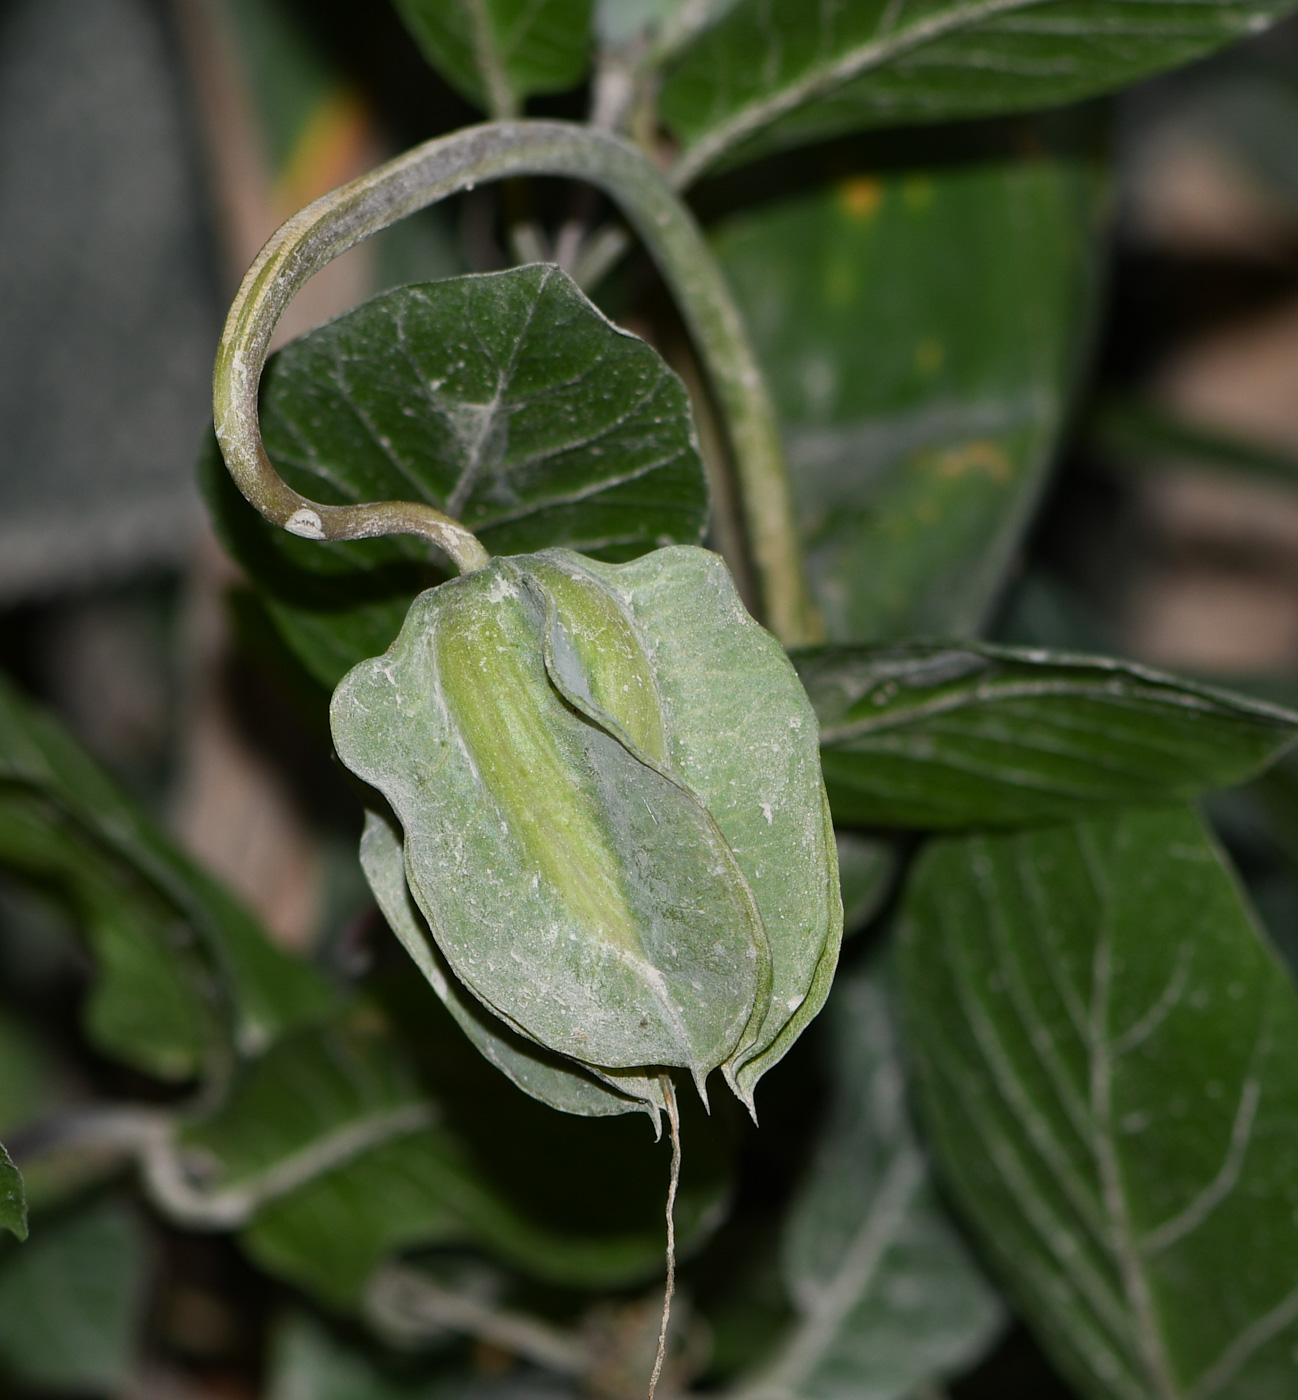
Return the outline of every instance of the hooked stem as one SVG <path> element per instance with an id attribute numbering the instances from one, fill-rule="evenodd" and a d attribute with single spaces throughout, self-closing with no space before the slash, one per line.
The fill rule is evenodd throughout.
<path id="1" fill-rule="evenodd" d="M 275 325 L 296 292 L 327 263 L 366 238 L 428 205 L 481 182 L 525 175 L 567 176 L 594 184 L 617 203 L 655 260 L 686 321 L 725 415 L 766 622 L 785 645 L 815 641 L 814 611 L 803 573 L 792 500 L 775 413 L 737 308 L 700 230 L 672 187 L 643 154 L 614 133 L 568 122 L 519 120 L 486 123 L 425 143 L 306 207 L 276 231 L 249 270 L 229 312 L 214 371 L 214 417 L 226 464 L 243 494 L 271 522 L 311 539 L 338 540 L 408 532 L 433 541 L 465 572 L 484 566 L 489 557 L 477 539 L 453 518 L 420 501 L 327 506 L 302 497 L 277 475 L 264 449 L 258 418 L 257 390 Z"/>

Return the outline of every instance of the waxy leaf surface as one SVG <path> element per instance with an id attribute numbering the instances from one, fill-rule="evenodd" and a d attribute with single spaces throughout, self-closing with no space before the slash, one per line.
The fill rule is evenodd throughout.
<path id="1" fill-rule="evenodd" d="M 606 558 L 627 559 L 663 543 L 698 543 L 707 518 L 708 498 L 685 388 L 649 345 L 612 325 L 558 268 L 537 265 L 409 287 L 380 296 L 284 348 L 266 366 L 260 414 L 268 454 L 285 481 L 309 497 L 330 503 L 402 499 L 428 502 L 462 520 L 494 554 L 563 545 Z M 316 678 L 332 688 L 349 668 L 391 644 L 415 595 L 442 578 L 425 544 L 407 537 L 338 543 L 301 540 L 265 522 L 240 496 L 213 446 L 203 464 L 206 493 L 226 545 L 251 576 L 285 638 Z"/>
<path id="2" fill-rule="evenodd" d="M 1044 150 L 1029 160 L 999 152 L 942 166 L 879 173 L 867 152 L 799 160 L 796 192 L 765 200 L 720 221 L 713 242 L 740 305 L 778 408 L 810 583 L 831 641 L 970 635 L 986 621 L 1040 494 L 1069 398 L 1093 289 L 1102 181 L 1092 163 L 1062 147 L 1056 155 L 1035 129 L 1021 136 Z M 842 159 L 858 159 L 859 172 L 843 175 Z M 823 183 L 805 189 L 808 172 L 822 172 Z"/>
<path id="3" fill-rule="evenodd" d="M 1292 1394 L 1298 1375 L 1298 1000 L 1288 973 L 1267 944 L 1221 856 L 1192 810 L 1173 807 L 1006 835 L 945 838 L 931 844 L 914 873 L 901 937 L 900 984 L 929 1125 L 947 1179 L 1044 1346 L 1080 1393 L 1101 1400 L 1247 1400 Z"/>
<path id="4" fill-rule="evenodd" d="M 751 157 L 771 149 L 868 127 L 909 125 L 1061 105 L 1183 63 L 1263 28 L 1292 9 L 1284 0 L 1156 0 L 1001 0 L 993 5 L 969 0 L 865 0 L 808 6 L 803 0 L 738 0 L 693 46 L 665 83 L 660 110 L 685 147 L 679 162 L 685 180 L 718 163 Z"/>
<path id="5" fill-rule="evenodd" d="M 566 90 L 579 84 L 589 63 L 592 0 L 396 0 L 396 7 L 430 63 L 462 94 L 497 118 L 517 114 L 528 95 Z"/>
<path id="6" fill-rule="evenodd" d="M 1266 703 L 1204 687 L 1130 663 L 1028 649 L 971 644 L 957 647 L 826 648 L 801 652 L 795 661 L 820 719 L 825 776 L 836 818 L 848 824 L 942 828 L 1018 825 L 1086 816 L 1099 807 L 1174 801 L 1252 778 L 1293 744 L 1298 735 L 1298 716 Z"/>
<path id="7" fill-rule="evenodd" d="M 809 1172 L 790 1208 L 783 1244 L 783 1275 L 797 1318 L 773 1362 L 762 1370 L 753 1388 L 756 1394 L 816 1400 L 906 1400 L 977 1358 L 1004 1323 L 1004 1311 L 936 1198 L 928 1162 L 910 1123 L 905 1079 L 887 981 L 876 962 L 839 977 L 827 1009 L 835 1097 Z"/>

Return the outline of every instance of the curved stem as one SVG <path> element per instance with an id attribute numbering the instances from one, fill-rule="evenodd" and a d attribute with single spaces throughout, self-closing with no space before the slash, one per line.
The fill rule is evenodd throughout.
<path id="1" fill-rule="evenodd" d="M 414 1102 L 344 1125 L 291 1152 L 267 1168 L 226 1187 L 207 1187 L 197 1183 L 188 1169 L 178 1138 L 183 1119 L 171 1111 L 139 1106 L 111 1105 L 93 1107 L 37 1123 L 21 1136 L 14 1150 L 26 1161 L 59 1151 L 96 1152 L 135 1160 L 150 1202 L 171 1221 L 188 1229 L 225 1231 L 240 1228 L 266 1203 L 282 1197 L 383 1142 L 417 1132 L 437 1120 L 433 1107 L 425 1102 Z"/>
<path id="2" fill-rule="evenodd" d="M 767 623 L 786 646 L 815 640 L 814 616 L 801 566 L 801 554 L 776 419 L 738 310 L 696 223 L 662 176 L 638 150 L 612 133 L 561 121 L 503 121 L 472 127 L 422 145 L 301 210 L 272 237 L 245 278 L 227 319 L 213 376 L 216 430 L 228 467 L 245 496 L 268 519 L 310 539 L 352 539 L 392 533 L 418 534 L 440 545 L 464 572 L 482 566 L 488 558 L 477 540 L 457 522 L 422 502 L 327 507 L 300 496 L 278 477 L 264 451 L 257 416 L 257 390 L 275 323 L 298 289 L 334 257 L 405 216 L 479 182 L 523 175 L 567 176 L 594 184 L 618 203 L 659 267 L 696 343 L 727 421 Z"/>
<path id="3" fill-rule="evenodd" d="M 583 1376 L 594 1368 L 594 1359 L 580 1335 L 568 1333 L 530 1316 L 498 1309 L 465 1295 L 462 1291 L 446 1289 L 408 1266 L 389 1264 L 378 1269 L 366 1287 L 366 1312 L 383 1332 L 412 1344 L 432 1339 L 451 1329 L 491 1343 L 543 1367 L 565 1374 Z"/>

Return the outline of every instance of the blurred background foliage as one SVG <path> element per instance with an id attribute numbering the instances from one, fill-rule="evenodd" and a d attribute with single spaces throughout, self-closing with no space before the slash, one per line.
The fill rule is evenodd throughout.
<path id="1" fill-rule="evenodd" d="M 466 99 L 431 72 L 393 10 L 335 0 L 6 0 L 0 7 L 0 664 L 21 692 L 42 702 L 190 856 L 229 884 L 286 949 L 369 999 L 324 1027 L 311 988 L 281 991 L 293 1027 L 260 1087 L 284 1143 L 247 1142 L 210 1121 L 188 1149 L 205 1152 L 228 1187 L 315 1130 L 283 1109 L 301 1101 L 333 1124 L 402 1111 L 418 1097 L 383 1028 L 401 1027 L 448 1117 L 287 1199 L 232 1238 L 165 1227 L 143 1210 L 117 1165 L 54 1152 L 27 1181 L 38 1230 L 27 1245 L 0 1244 L 0 1385 L 13 1394 L 307 1400 L 559 1393 L 500 1342 L 379 1346 L 350 1315 L 360 1282 L 387 1249 L 437 1246 L 434 1271 L 458 1296 L 572 1314 L 585 1287 L 613 1287 L 605 1335 L 646 1330 L 639 1284 L 657 1265 L 661 1157 L 645 1152 L 638 1125 L 557 1121 L 454 1048 L 458 1031 L 410 999 L 401 956 L 383 936 L 353 856 L 359 820 L 338 772 L 322 761 L 323 691 L 288 650 L 205 524 L 193 470 L 207 423 L 210 356 L 224 303 L 265 236 L 297 207 L 409 144 L 477 119 Z M 1291 705 L 1298 700 L 1298 25 L 1295 21 L 1115 98 L 1039 116 L 839 138 L 704 180 L 691 195 L 743 307 L 784 423 L 813 584 L 833 640 L 966 636 L 1131 657 Z M 10 1142 L 53 1109 L 113 1097 L 166 1104 L 207 1042 L 202 1016 L 152 1028 L 149 1054 L 118 1056 L 141 963 L 106 922 L 92 940 L 101 969 L 84 1038 L 77 1029 L 94 977 L 63 904 L 0 884 L 0 1138 Z M 705 1381 L 729 1376 L 787 1314 L 770 1246 L 823 1106 L 819 1033 L 771 1082 L 762 1135 L 727 1117 L 692 1123 L 680 1226 L 703 1235 L 728 1201 L 729 1219 L 687 1280 Z M 335 263 L 293 306 L 283 340 L 386 287 L 509 264 L 500 191 L 483 188 L 409 221 Z M 1298 760 L 1211 800 L 1209 811 L 1277 945 L 1298 964 Z M 644 259 L 634 255 L 598 291 L 601 304 L 698 381 L 684 338 Z M 1015 1326 L 951 1392 L 955 1400 L 1069 1395 L 1023 1328 Z M 892 856 L 847 844 L 843 869 L 853 923 L 866 926 L 888 896 Z M 81 864 L 78 918 L 138 878 L 103 845 L 102 866 Z M 603 1192 L 561 1170 L 591 1153 L 594 1132 L 621 1188 Z M 140 923 L 168 939 L 170 896 L 139 886 Z M 581 91 L 533 100 L 532 112 L 581 117 Z M 541 185 L 541 212 L 561 223 L 566 191 Z M 101 817 L 63 809 L 56 820 L 87 830 Z"/>

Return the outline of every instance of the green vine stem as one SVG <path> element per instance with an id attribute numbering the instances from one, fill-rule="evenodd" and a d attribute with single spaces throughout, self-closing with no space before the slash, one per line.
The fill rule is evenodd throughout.
<path id="1" fill-rule="evenodd" d="M 613 133 L 561 121 L 503 121 L 480 125 L 425 143 L 304 208 L 277 231 L 249 270 L 231 308 L 217 355 L 214 377 L 214 411 L 217 434 L 228 467 L 243 494 L 268 520 L 308 539 L 343 540 L 406 532 L 427 538 L 444 550 L 464 573 L 483 566 L 489 558 L 476 538 L 456 521 L 424 503 L 392 502 L 342 506 L 321 504 L 297 494 L 275 473 L 262 444 L 257 407 L 258 388 L 274 326 L 293 297 L 313 274 L 358 242 L 430 204 L 480 183 L 518 176 L 565 176 L 594 184 L 617 203 L 654 258 L 690 330 L 725 415 L 766 622 L 786 646 L 815 641 L 815 617 L 802 568 L 792 500 L 775 414 L 737 308 L 693 217 L 647 158 Z"/>

